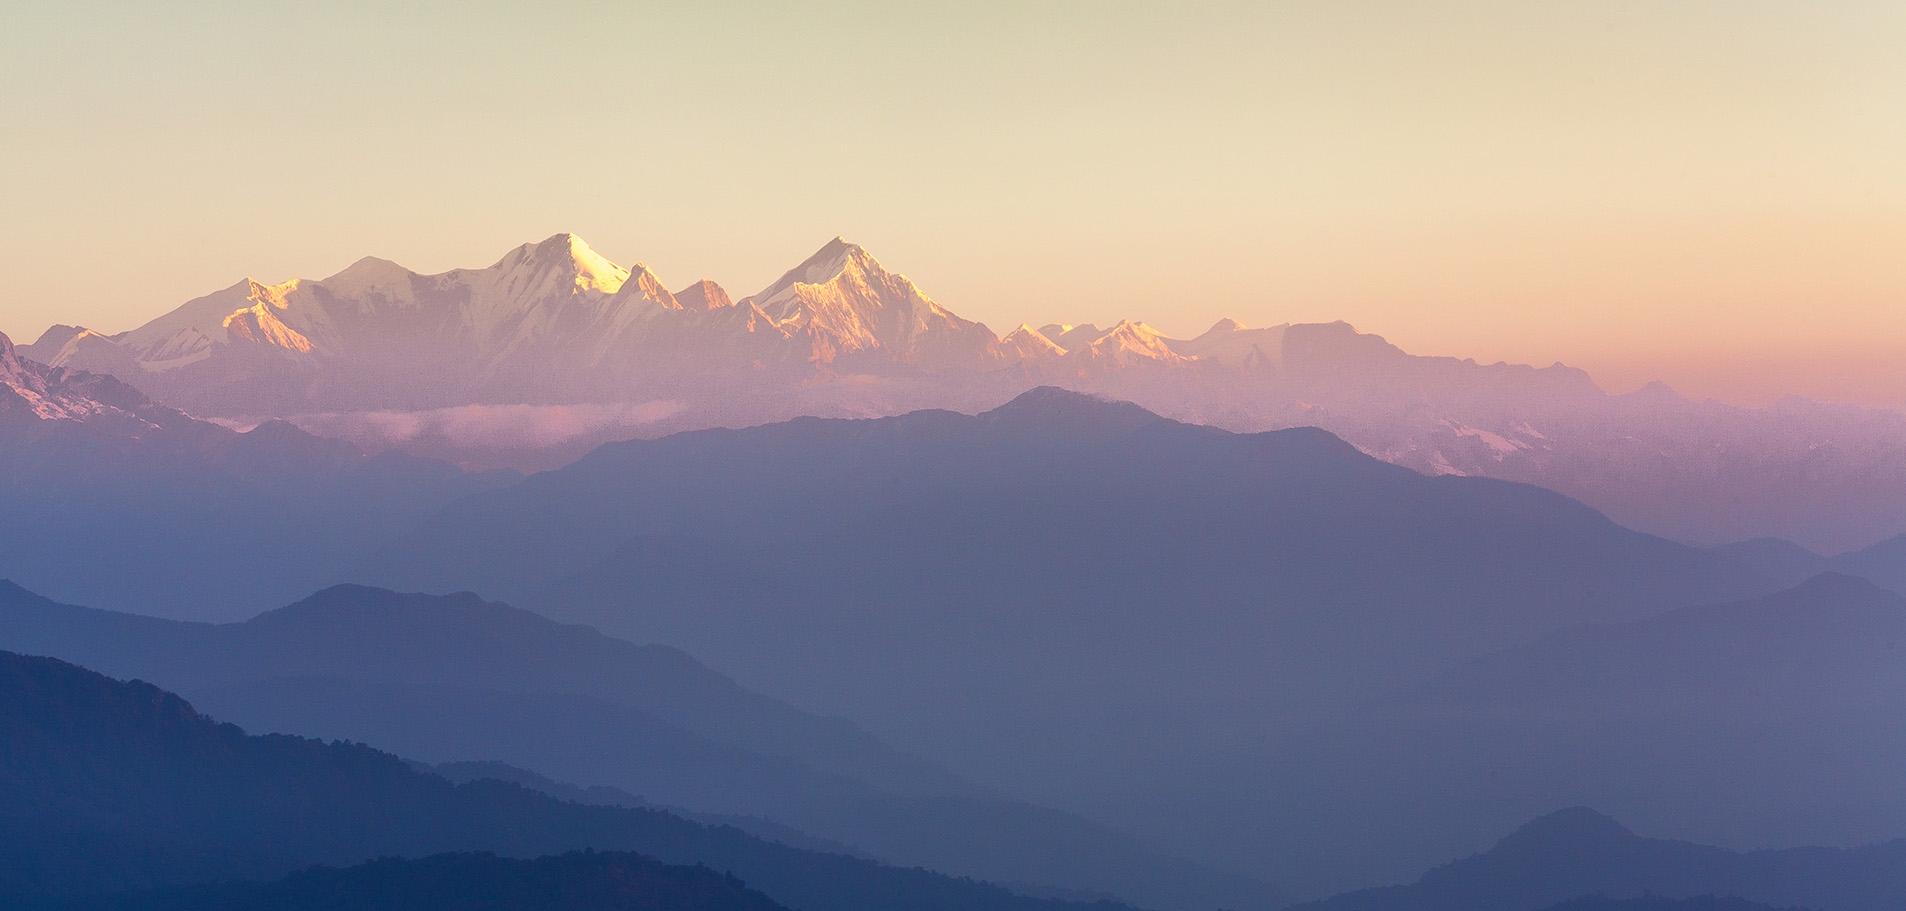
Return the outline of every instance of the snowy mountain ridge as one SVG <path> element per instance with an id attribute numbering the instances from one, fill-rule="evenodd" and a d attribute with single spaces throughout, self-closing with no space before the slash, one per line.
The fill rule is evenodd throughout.
<path id="1" fill-rule="evenodd" d="M 110 377 L 166 406 L 240 426 L 276 419 L 375 452 L 393 448 L 477 466 L 538 470 L 564 464 L 603 442 L 711 427 L 740 427 L 804 417 L 876 417 L 932 408 L 978 414 L 1042 384 L 1131 401 L 1166 417 L 1238 431 L 1321 426 L 1370 454 L 1425 473 L 1477 475 L 1534 483 L 1583 499 L 1631 526 L 1688 540 L 1715 541 L 1779 535 L 1824 548 L 1857 546 L 1906 530 L 1897 519 L 1906 503 L 1906 416 L 1801 401 L 1758 410 L 1687 401 L 1664 387 L 1611 397 L 1581 370 L 1414 355 L 1345 323 L 1288 323 L 1252 329 L 1227 318 L 1192 339 L 1171 338 L 1134 319 L 1111 325 L 1023 324 L 1000 337 L 984 324 L 962 318 L 860 246 L 837 237 L 755 294 L 737 298 L 709 279 L 672 289 L 648 266 L 618 266 L 569 233 L 514 248 L 488 267 L 424 275 L 387 260 L 366 258 L 327 278 L 269 284 L 249 279 L 188 302 L 133 330 L 110 336 L 78 326 L 55 326 L 13 359 Z M 7 389 L 14 414 L 80 414 L 85 405 L 50 397 L 16 370 Z M 1778 480 L 1804 476 L 1800 490 Z"/>
<path id="2" fill-rule="evenodd" d="M 639 374 L 647 361 L 681 369 L 685 343 L 708 352 L 704 370 L 751 369 L 767 364 L 828 365 L 842 359 L 913 366 L 924 370 L 986 370 L 1019 363 L 1055 363 L 1066 357 L 1102 368 L 1151 364 L 1176 365 L 1218 351 L 1217 362 L 1238 362 L 1212 342 L 1170 340 L 1139 322 L 1126 321 L 1104 331 L 1091 326 L 1017 330 L 1006 339 L 940 305 L 905 276 L 887 270 L 864 248 L 837 237 L 759 293 L 734 301 L 719 284 L 705 279 L 672 293 L 647 266 L 622 267 L 598 254 L 576 235 L 562 234 L 514 249 L 487 268 L 424 275 L 370 256 L 325 279 L 266 283 L 250 278 L 184 304 L 132 330 L 109 336 L 81 327 L 55 326 L 27 350 L 46 364 L 107 372 L 167 373 L 207 362 L 267 358 L 310 366 L 326 361 L 402 358 L 475 367 L 484 375 L 599 369 Z M 1204 335 L 1246 330 L 1229 320 Z M 733 360 L 738 345 L 750 356 Z"/>

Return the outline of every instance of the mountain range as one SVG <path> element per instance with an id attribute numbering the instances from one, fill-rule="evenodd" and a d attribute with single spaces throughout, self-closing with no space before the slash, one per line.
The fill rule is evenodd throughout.
<path id="1" fill-rule="evenodd" d="M 1658 384 L 1628 395 L 1607 395 L 1582 370 L 1415 356 L 1340 322 L 1247 328 L 1229 318 L 1188 340 L 1168 337 L 1142 323 L 1021 325 L 1003 335 L 954 313 L 860 247 L 837 238 L 759 292 L 737 299 L 708 279 L 671 291 L 646 265 L 617 266 L 568 233 L 514 249 L 489 267 L 423 275 L 370 257 L 324 279 L 266 283 L 249 279 L 185 303 L 132 330 L 107 334 L 76 326 L 54 326 L 20 353 L 38 364 L 113 376 L 167 405 L 241 426 L 280 419 L 376 453 L 390 447 L 477 467 L 556 468 L 604 442 L 716 426 L 745 426 L 802 416 L 868 417 L 936 407 L 977 413 L 1043 383 L 1126 399 L 1173 418 L 1244 432 L 1322 426 L 1375 456 L 1427 473 L 1488 476 L 1539 484 L 1582 499 L 1631 527 L 1707 545 L 1773 535 L 1826 551 L 1847 550 L 1906 531 L 1906 415 L 1788 399 L 1761 410 L 1685 400 Z"/>
<path id="2" fill-rule="evenodd" d="M 565 233 L 512 251 L 490 267 L 425 275 L 370 257 L 326 279 L 237 283 L 117 335 L 57 326 L 29 346 L 0 340 L 0 580 L 0 665 L 0 898 L 76 908 L 247 907 L 426 891 L 448 874 L 493 881 L 498 902 L 558 874 L 590 889 L 634 882 L 714 907 L 1275 910 L 1298 895 L 1316 911 L 1773 908 L 1856 911 L 1898 906 L 1906 737 L 1886 721 L 1906 713 L 1906 415 L 1787 399 L 1759 410 L 1685 400 L 1660 384 L 1611 396 L 1580 370 L 1416 356 L 1341 322 L 1249 328 L 1229 319 L 1186 339 L 1142 323 L 1021 325 L 1004 334 L 965 319 L 840 237 L 756 293 L 736 298 L 710 279 L 673 289 L 642 263 L 624 269 Z M 1455 855 L 1410 885 L 1370 889 Z M 1642 839 L 1598 811 L 1606 811 L 1666 839 Z"/>
<path id="3" fill-rule="evenodd" d="M 454 783 L 366 746 L 281 735 L 253 736 L 201 714 L 175 695 L 142 682 L 121 682 L 61 661 L 0 651 L 0 799 L 0 901 L 29 911 L 230 911 L 271 908 L 694 909 L 709 911 L 773 911 L 783 907 L 836 911 L 897 907 L 975 911 L 1118 911 L 1130 905 L 1029 898 L 989 884 L 766 841 L 726 826 L 704 826 L 652 809 L 575 803 L 489 777 Z M 1292 911 L 1765 911 L 1791 904 L 1821 911 L 1880 911 L 1898 906 L 1906 841 L 1847 849 L 1805 848 L 1736 852 L 1690 842 L 1641 837 L 1595 810 L 1577 808 L 1541 815 L 1483 852 L 1434 868 L 1409 885 L 1355 890 Z"/>
<path id="4" fill-rule="evenodd" d="M 530 478 L 352 446 L 269 421 L 245 433 L 155 403 L 127 384 L 14 355 L 1 446 L 0 572 L 63 601 L 176 618 L 228 621 L 355 579 L 402 591 L 479 591 L 632 642 L 668 642 L 762 693 L 818 715 L 848 719 L 1016 805 L 1064 810 L 1039 826 L 1070 826 L 1098 865 L 1072 877 L 1006 866 L 1014 851 L 990 859 L 924 853 L 923 835 L 875 824 L 916 795 L 861 771 L 802 761 L 817 776 L 774 779 L 761 760 L 785 755 L 659 716 L 600 694 L 522 690 L 474 697 L 481 681 L 357 678 L 326 671 L 293 685 L 232 682 L 232 690 L 191 694 L 247 718 L 390 743 L 428 760 L 510 759 L 572 782 L 616 785 L 650 799 L 740 817 L 794 812 L 761 801 L 761 788 L 725 804 L 690 788 L 691 777 L 653 794 L 646 774 L 554 750 L 667 731 L 675 770 L 718 756 L 756 781 L 828 782 L 803 812 L 859 806 L 857 821 L 806 824 L 809 835 L 1001 878 L 1113 892 L 1104 870 L 1110 857 L 1193 857 L 1310 895 L 1394 875 L 1476 842 L 1512 819 L 1565 801 L 1631 809 L 1550 766 L 1532 771 L 1529 792 L 1467 814 L 1429 804 L 1359 830 L 1350 803 L 1305 804 L 1305 791 L 1349 800 L 1356 790 L 1321 788 L 1362 768 L 1370 755 L 1451 756 L 1398 734 L 1429 705 L 1395 709 L 1401 694 L 1499 651 L 1530 646 L 1579 624 L 1641 622 L 1692 605 L 1761 597 L 1799 581 L 1824 559 L 1779 541 L 1702 550 L 1626 530 L 1583 504 L 1536 488 L 1481 478 L 1425 475 L 1374 458 L 1322 429 L 1243 434 L 1176 422 L 1131 405 L 1042 386 L 976 416 L 932 410 L 876 421 L 811 418 L 600 446 L 594 454 Z M 1843 776 L 1832 799 L 1876 808 L 1867 816 L 1802 816 L 1765 803 L 1761 832 L 1786 821 L 1829 840 L 1889 830 L 1888 803 Z M 1876 579 L 1897 562 L 1890 544 L 1828 562 Z M 1658 806 L 1686 808 L 1688 826 L 1711 841 L 1724 820 L 1702 809 L 1696 789 Z M 1511 733 L 1482 730 L 1460 762 L 1518 754 Z M 541 718 L 513 743 L 458 718 Z M 1366 738 L 1414 745 L 1387 754 L 1353 753 L 1367 758 L 1333 767 L 1326 759 Z M 1470 786 L 1460 775 L 1439 780 L 1448 794 Z"/>
<path id="5" fill-rule="evenodd" d="M 1284 884 L 1350 873 L 1285 849 L 1336 826 L 1329 814 L 1273 815 L 1244 798 L 1303 783 L 1235 760 L 1264 737 L 1301 743 L 1321 720 L 1349 713 L 1491 653 L 1582 623 L 1638 620 L 1688 604 L 1723 602 L 1773 592 L 1782 580 L 1727 557 L 1624 529 L 1582 504 L 1538 488 L 1478 478 L 1428 477 L 1377 460 L 1314 428 L 1240 435 L 1171 421 L 1130 405 L 1043 387 L 978 416 L 933 411 L 875 420 L 804 419 L 742 430 L 710 430 L 605 446 L 573 465 L 454 502 L 407 535 L 364 578 L 403 591 L 475 590 L 636 641 L 669 641 L 733 675 L 745 686 L 862 723 L 883 740 L 1016 796 L 1144 833 L 1153 846 Z M 1415 857 L 1364 850 L 1334 856 L 1397 866 Z M 1471 820 L 1467 838 L 1496 827 Z"/>
<path id="6" fill-rule="evenodd" d="M 355 864 L 378 857 L 419 857 L 450 852 L 487 851 L 510 857 L 535 857 L 586 848 L 636 852 L 674 866 L 699 864 L 742 877 L 747 884 L 786 906 L 817 911 L 858 911 L 896 907 L 1012 911 L 1063 911 L 1083 905 L 1025 897 L 989 884 L 766 842 L 731 827 L 707 827 L 655 810 L 578 805 L 493 779 L 457 785 L 367 746 L 278 735 L 254 736 L 200 714 L 180 697 L 144 683 L 119 681 L 54 659 L 0 652 L 0 831 L 0 897 L 11 905 L 42 898 L 75 899 L 204 883 L 268 880 L 316 864 Z"/>
<path id="7" fill-rule="evenodd" d="M 815 716 L 745 689 L 673 648 L 629 643 L 471 596 L 404 595 L 360 586 L 338 586 L 239 624 L 188 623 L 61 605 L 0 581 L 0 648 L 61 658 L 116 676 L 146 680 L 187 696 L 195 706 L 252 730 L 366 743 L 429 763 L 500 761 L 561 778 L 636 792 L 641 805 L 674 807 L 783 841 L 793 835 L 846 847 L 880 860 L 1057 892 L 1112 894 L 1157 909 L 1276 908 L 1285 898 L 1267 885 L 1149 852 L 1131 837 L 1072 815 L 1025 804 L 892 749 L 842 719 Z"/>
<path id="8" fill-rule="evenodd" d="M 645 265 L 626 269 L 605 259 L 571 234 L 516 248 L 490 267 L 422 276 L 385 260 L 365 258 L 327 279 L 266 284 L 250 279 L 193 301 L 135 330 L 108 337 L 77 327 L 54 327 L 28 351 L 49 364 L 105 372 L 133 370 L 140 383 L 202 414 L 241 416 L 296 410 L 420 409 L 491 401 L 560 402 L 709 377 L 742 378 L 758 373 L 797 379 L 817 370 L 883 365 L 979 369 L 1022 359 L 987 329 L 944 310 L 903 277 L 886 271 L 860 247 L 836 239 L 756 295 L 733 302 L 720 286 L 705 280 L 672 294 Z"/>

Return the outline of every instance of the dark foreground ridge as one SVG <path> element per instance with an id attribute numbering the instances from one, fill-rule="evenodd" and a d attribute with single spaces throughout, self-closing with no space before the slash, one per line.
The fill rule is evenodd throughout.
<path id="1" fill-rule="evenodd" d="M 891 908 L 1062 911 L 1085 905 L 1021 897 L 997 886 L 766 842 L 729 827 L 705 827 L 660 811 L 576 805 L 500 781 L 459 784 L 413 770 L 399 758 L 364 746 L 278 735 L 252 736 L 199 714 L 181 698 L 147 684 L 121 682 L 57 660 L 0 652 L 0 831 L 0 904 L 241 880 L 268 880 L 314 864 L 349 865 L 384 856 L 413 857 L 474 850 L 524 858 L 585 849 L 641 852 L 667 864 L 698 864 L 734 875 L 774 900 L 807 911 L 858 911 Z"/>
<path id="2" fill-rule="evenodd" d="M 812 715 L 746 689 L 674 648 L 623 641 L 471 595 L 432 596 L 341 584 L 243 623 L 188 623 L 57 604 L 0 579 L 0 649 L 54 657 L 121 679 L 140 679 L 182 696 L 202 711 L 246 729 L 363 743 L 426 763 L 491 760 L 568 781 L 628 791 L 624 805 L 666 809 L 707 824 L 727 823 L 772 841 L 1014 885 L 1029 894 L 1111 896 L 1163 911 L 1269 911 L 1290 901 L 1270 886 L 1149 851 L 1130 836 L 1071 814 L 1008 799 L 917 758 L 896 752 L 845 720 Z M 491 774 L 445 776 L 459 781 L 510 776 Z"/>
<path id="3" fill-rule="evenodd" d="M 314 867 L 271 883 L 224 883 L 66 901 L 48 900 L 30 911 L 336 911 L 340 909 L 401 909 L 405 911 L 787 911 L 784 907 L 735 878 L 701 866 L 668 865 L 635 853 L 582 851 L 528 860 L 504 858 L 488 853 L 443 854 L 420 859 L 382 858 L 346 869 Z"/>

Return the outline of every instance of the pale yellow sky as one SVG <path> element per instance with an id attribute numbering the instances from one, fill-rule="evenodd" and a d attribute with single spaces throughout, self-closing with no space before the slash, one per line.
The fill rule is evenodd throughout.
<path id="1" fill-rule="evenodd" d="M 371 253 L 426 271 L 487 264 L 513 245 L 568 229 L 619 262 L 644 261 L 676 287 L 707 276 L 745 295 L 837 233 L 861 243 L 955 311 L 993 326 L 1141 318 L 1173 334 L 1193 334 L 1224 315 L 1252 324 L 1344 319 L 1417 352 L 1585 366 L 1615 392 L 1660 377 L 1687 394 L 1760 402 L 1782 393 L 1906 406 L 1906 223 L 1906 3 L 1377 3 L 727 4 L 32 4 L 6 0 L 0 16 L 0 330 L 29 339 L 55 321 L 118 331 L 239 278 L 321 277 Z"/>

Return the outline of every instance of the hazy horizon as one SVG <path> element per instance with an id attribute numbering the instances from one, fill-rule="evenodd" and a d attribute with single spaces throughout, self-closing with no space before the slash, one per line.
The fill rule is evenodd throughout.
<path id="1" fill-rule="evenodd" d="M 653 266 L 673 288 L 711 277 L 741 296 L 760 288 L 835 233 L 861 243 L 955 312 L 995 327 L 1140 319 L 1183 338 L 1228 315 L 1250 325 L 1345 320 L 1415 353 L 1583 367 L 1614 393 L 1659 378 L 1687 396 L 1759 404 L 1787 392 L 1830 401 L 1906 406 L 1906 371 L 1895 367 L 1906 325 L 1906 71 L 1906 11 L 1883 3 L 1548 7 L 1474 3 L 1428 11 L 1408 5 L 1060 4 L 935 10 L 838 3 L 818 10 L 707 4 L 688 10 L 582 4 L 554 11 L 485 6 L 271 10 L 218 7 L 20 9 L 0 46 L 0 113 L 17 126 L 0 145 L 0 165 L 33 179 L 9 182 L 0 245 L 0 330 L 28 341 L 53 322 L 123 330 L 247 275 L 266 281 L 320 277 L 371 254 L 426 272 L 482 265 L 521 242 L 573 230 L 613 260 Z"/>
<path id="2" fill-rule="evenodd" d="M 1110 0 L 959 4 L 700 2 L 9 3 L 0 20 L 0 652 L 0 906 L 49 911 L 388 908 L 399 911 L 1898 911 L 1906 906 L 1905 726 L 1906 565 L 1906 3 Z"/>

